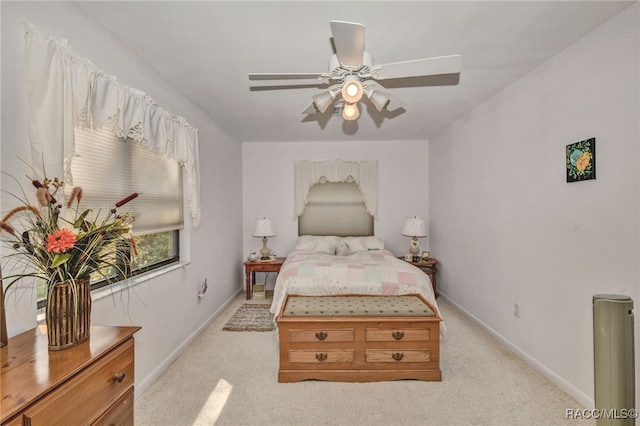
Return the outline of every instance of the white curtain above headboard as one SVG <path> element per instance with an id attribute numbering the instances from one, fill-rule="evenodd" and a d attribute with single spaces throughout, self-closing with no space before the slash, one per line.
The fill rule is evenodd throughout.
<path id="1" fill-rule="evenodd" d="M 308 191 L 315 183 L 336 182 L 355 182 L 362 193 L 367 210 L 373 217 L 377 217 L 378 182 L 377 161 L 350 161 L 340 160 L 313 162 L 303 160 L 294 162 L 295 185 L 294 204 L 294 218 L 300 217 L 308 201 Z"/>

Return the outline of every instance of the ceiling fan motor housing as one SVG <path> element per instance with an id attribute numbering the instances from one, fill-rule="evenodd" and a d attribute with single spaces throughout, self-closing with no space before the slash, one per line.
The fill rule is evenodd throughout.
<path id="1" fill-rule="evenodd" d="M 370 69 L 373 65 L 373 58 L 371 54 L 367 51 L 363 51 L 362 65 L 356 67 L 352 65 L 342 65 L 339 60 L 336 54 L 332 55 L 329 61 L 329 72 L 332 73 L 336 70 L 339 69 L 350 71 L 358 70 L 364 67 L 369 67 Z"/>

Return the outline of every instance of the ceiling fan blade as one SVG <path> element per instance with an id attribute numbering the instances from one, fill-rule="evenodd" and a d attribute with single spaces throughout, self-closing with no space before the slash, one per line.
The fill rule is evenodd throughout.
<path id="1" fill-rule="evenodd" d="M 435 75 L 459 73 L 461 69 L 461 55 L 451 55 L 447 56 L 419 59 L 385 64 L 375 65 L 372 74 L 375 79 L 386 79 Z"/>
<path id="2" fill-rule="evenodd" d="M 357 68 L 363 66 L 364 36 L 364 24 L 332 20 L 330 24 L 337 56 L 341 64 Z"/>
<path id="3" fill-rule="evenodd" d="M 261 73 L 252 73 L 248 75 L 250 80 L 274 80 L 297 79 L 322 79 L 327 78 L 325 73 L 320 73 Z"/>

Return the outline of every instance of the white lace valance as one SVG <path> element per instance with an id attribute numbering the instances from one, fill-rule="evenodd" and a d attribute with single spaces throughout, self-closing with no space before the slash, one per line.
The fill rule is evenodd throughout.
<path id="1" fill-rule="evenodd" d="M 115 77 L 106 74 L 99 70 L 88 60 L 80 57 L 71 50 L 66 40 L 59 41 L 45 37 L 27 21 L 23 21 L 26 29 L 27 120 L 34 168 L 42 177 L 43 159 L 63 172 L 66 183 L 72 184 L 70 165 L 75 152 L 74 126 L 95 128 L 108 127 L 119 137 L 130 138 L 155 152 L 162 153 L 179 162 L 186 175 L 188 191 L 188 204 L 194 229 L 200 225 L 199 149 L 197 129 L 189 125 L 184 118 L 172 114 L 143 92 L 120 84 Z"/>
<path id="2" fill-rule="evenodd" d="M 295 185 L 294 206 L 294 218 L 300 217 L 308 201 L 308 191 L 315 183 L 334 182 L 355 182 L 362 193 L 367 210 L 372 216 L 377 217 L 377 193 L 378 187 L 377 161 L 348 161 L 340 160 L 317 162 L 303 160 L 294 162 Z"/>

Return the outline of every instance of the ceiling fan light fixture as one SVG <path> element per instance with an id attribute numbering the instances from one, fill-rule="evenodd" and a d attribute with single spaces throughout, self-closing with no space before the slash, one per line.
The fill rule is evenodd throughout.
<path id="1" fill-rule="evenodd" d="M 317 109 L 323 114 L 331 105 L 333 103 L 334 97 L 330 91 L 326 91 L 319 94 L 313 95 L 313 102 Z"/>
<path id="2" fill-rule="evenodd" d="M 367 93 L 367 95 L 370 101 L 374 106 L 378 112 L 381 112 L 389 102 L 389 98 L 384 93 L 374 90 Z"/>
<path id="3" fill-rule="evenodd" d="M 359 110 L 356 103 L 345 103 L 345 104 L 342 111 L 342 116 L 344 120 L 351 121 L 356 120 L 359 116 L 360 115 Z"/>
<path id="4" fill-rule="evenodd" d="M 364 91 L 362 85 L 356 76 L 347 76 L 341 90 L 342 96 L 347 103 L 351 103 L 353 104 L 359 101 L 362 97 Z"/>

